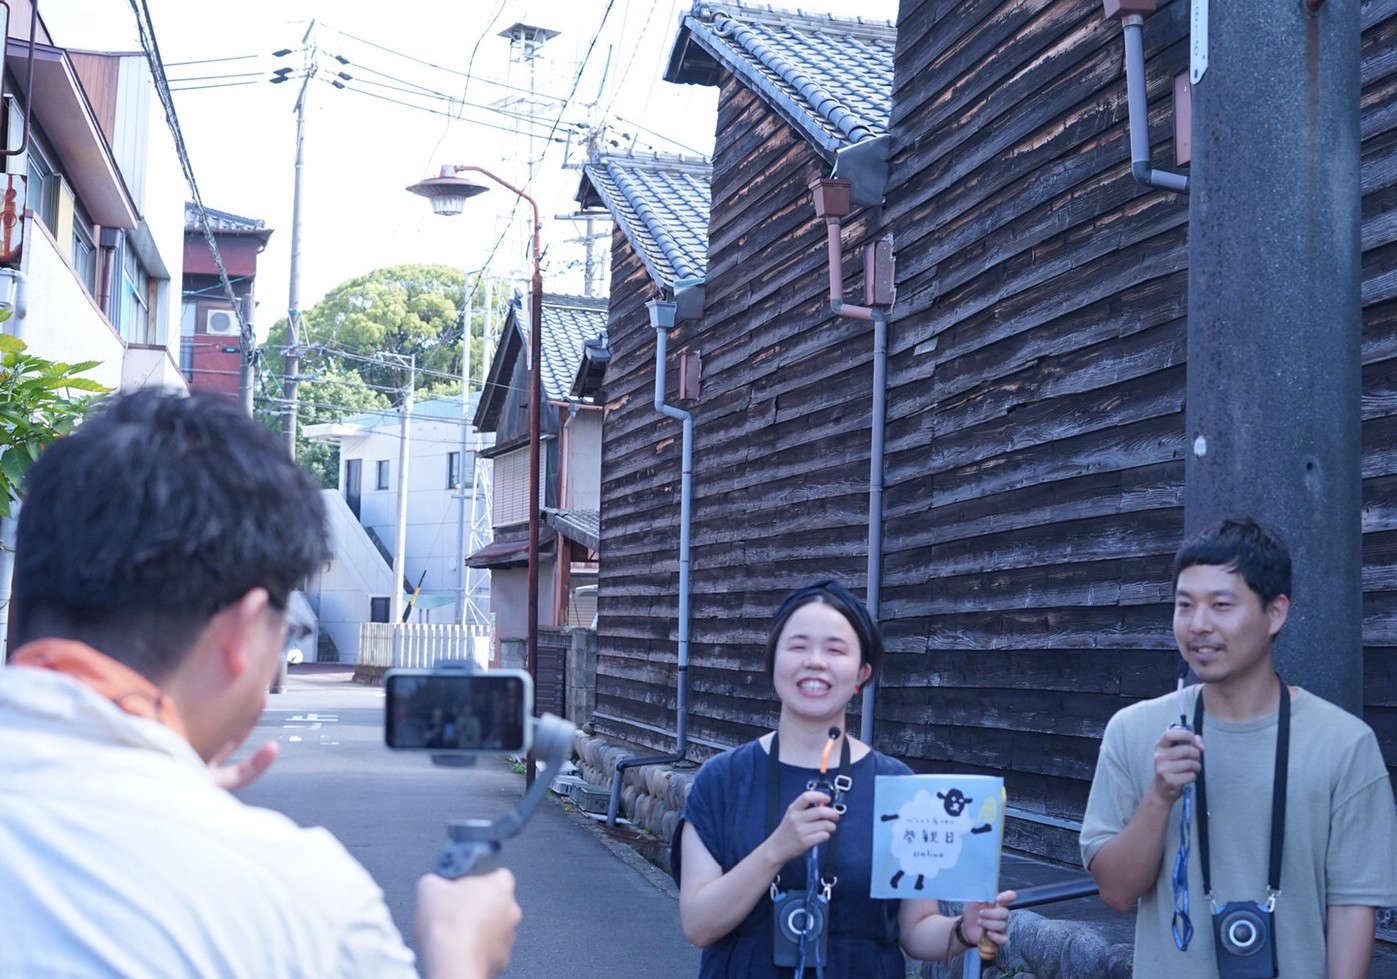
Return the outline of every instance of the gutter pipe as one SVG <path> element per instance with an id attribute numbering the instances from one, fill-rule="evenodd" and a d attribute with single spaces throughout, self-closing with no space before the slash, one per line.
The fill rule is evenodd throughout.
<path id="1" fill-rule="evenodd" d="M 1120 9 L 1120 0 L 1106 0 L 1107 17 L 1120 17 L 1124 40 L 1132 177 L 1146 185 L 1185 194 L 1189 192 L 1189 177 L 1183 174 L 1150 167 L 1150 154 L 1147 92 L 1143 38 L 1144 15 L 1139 12 L 1125 12 Z M 1137 10 L 1154 11 L 1154 0 L 1137 0 L 1130 6 Z"/>
<path id="2" fill-rule="evenodd" d="M 690 624 L 690 528 L 691 524 L 693 413 L 665 403 L 666 356 L 668 333 L 675 325 L 677 304 L 674 300 L 658 299 L 646 302 L 651 324 L 656 332 L 656 349 L 654 407 L 660 414 L 682 421 L 682 451 L 679 554 L 676 720 L 676 747 L 674 753 L 624 759 L 617 764 L 608 804 L 607 825 L 614 825 L 618 814 L 625 770 L 633 768 L 679 762 L 685 759 L 688 742 L 688 719 L 687 702 Z"/>
<path id="3" fill-rule="evenodd" d="M 851 183 L 847 179 L 817 178 L 810 182 L 817 217 L 824 219 L 827 230 L 830 308 L 834 315 L 873 322 L 873 370 L 870 444 L 868 538 L 866 578 L 866 605 L 876 624 L 880 618 L 881 568 L 882 562 L 885 422 L 886 412 L 887 310 L 894 300 L 893 250 L 891 235 L 865 247 L 865 305 L 846 304 L 843 294 L 841 221 L 851 210 Z M 871 680 L 863 687 L 861 701 L 860 740 L 872 744 L 877 680 Z"/>

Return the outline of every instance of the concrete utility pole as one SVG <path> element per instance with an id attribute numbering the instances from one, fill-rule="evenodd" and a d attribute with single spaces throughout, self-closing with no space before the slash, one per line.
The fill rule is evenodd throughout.
<path id="1" fill-rule="evenodd" d="M 284 434 L 290 456 L 295 459 L 298 408 L 297 391 L 301 334 L 301 315 L 299 295 L 299 268 L 301 233 L 301 201 L 303 162 L 303 147 L 306 95 L 309 82 L 315 73 L 314 52 L 312 48 L 308 57 L 309 64 L 295 106 L 297 116 L 290 257 L 288 306 L 288 350 L 284 360 L 285 367 L 284 396 L 287 403 L 284 421 Z M 303 46 L 307 43 L 314 28 L 313 20 L 302 40 Z"/>
<path id="2" fill-rule="evenodd" d="M 458 498 L 458 521 L 457 566 L 459 574 L 459 622 L 463 627 L 471 624 L 469 601 L 469 575 L 466 563 L 468 553 L 469 521 L 473 515 L 473 508 L 468 516 L 465 467 L 469 443 L 471 416 L 469 400 L 471 355 L 470 346 L 475 287 L 467 277 L 465 284 L 466 291 L 462 346 L 461 387 L 461 421 L 456 484 L 454 488 Z M 477 277 L 477 282 L 482 281 L 483 277 Z M 487 287 L 486 304 L 489 301 Z"/>
<path id="3" fill-rule="evenodd" d="M 393 589 L 391 593 L 390 618 L 395 625 L 402 622 L 404 603 L 405 559 L 409 485 L 410 433 L 411 418 L 414 402 L 415 372 L 415 354 L 408 357 L 408 382 L 404 391 L 401 417 L 393 569 Z"/>
<path id="4" fill-rule="evenodd" d="M 240 350 L 239 391 L 241 403 L 248 416 L 254 417 L 254 369 L 256 354 L 254 339 L 250 329 L 247 333 L 240 335 Z M 250 290 L 243 304 L 244 318 L 247 322 L 251 322 L 255 304 L 252 291 Z"/>
<path id="5" fill-rule="evenodd" d="M 1223 516 L 1249 514 L 1281 531 L 1295 561 L 1292 611 L 1276 649 L 1281 675 L 1356 713 L 1362 707 L 1360 409 L 1360 366 L 1359 4 L 1342 0 L 1252 0 L 1246 3 L 1194 0 L 1187 411 L 1186 522 L 1190 534 Z"/>

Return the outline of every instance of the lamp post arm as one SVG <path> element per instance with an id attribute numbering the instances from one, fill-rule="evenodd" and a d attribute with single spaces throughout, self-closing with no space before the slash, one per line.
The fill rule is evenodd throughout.
<path id="1" fill-rule="evenodd" d="M 473 165 L 452 165 L 450 170 L 454 173 L 471 172 L 479 173 L 492 180 L 528 203 L 532 210 L 534 219 L 534 246 L 536 259 L 539 253 L 539 239 L 541 224 L 540 212 L 537 204 L 533 198 L 522 190 L 512 185 L 491 172 L 481 167 Z"/>

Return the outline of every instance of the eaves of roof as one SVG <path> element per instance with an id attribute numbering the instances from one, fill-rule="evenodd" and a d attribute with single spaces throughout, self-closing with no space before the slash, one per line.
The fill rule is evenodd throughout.
<path id="1" fill-rule="evenodd" d="M 811 15 L 772 8 L 696 0 L 691 12 L 683 16 L 665 76 L 667 81 L 711 85 L 718 83 L 719 66 L 733 72 L 800 133 L 831 163 L 843 149 L 888 135 L 896 28 L 889 23 Z"/>
<path id="2" fill-rule="evenodd" d="M 678 280 L 699 280 L 705 275 L 712 167 L 708 160 L 677 156 L 638 157 L 602 154 L 583 165 L 583 176 L 576 198 L 583 207 L 603 205 L 626 236 L 657 286 L 673 291 Z"/>
<path id="3" fill-rule="evenodd" d="M 137 228 L 140 216 L 108 142 L 65 50 L 44 44 L 33 44 L 33 91 L 28 90 L 29 41 L 9 38 L 5 50 L 8 64 L 15 75 L 15 87 L 29 103 L 32 117 L 38 121 L 60 158 L 66 178 L 73 186 L 94 222 L 103 226 L 130 229 Z"/>

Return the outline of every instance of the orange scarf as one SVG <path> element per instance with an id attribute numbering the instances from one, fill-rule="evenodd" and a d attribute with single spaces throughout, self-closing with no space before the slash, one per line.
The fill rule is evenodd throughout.
<path id="1" fill-rule="evenodd" d="M 151 681 L 118 661 L 82 643 L 61 639 L 41 639 L 26 644 L 15 652 L 10 659 L 11 665 L 53 670 L 80 681 L 128 714 L 157 721 L 187 739 L 186 731 L 174 703 Z"/>

